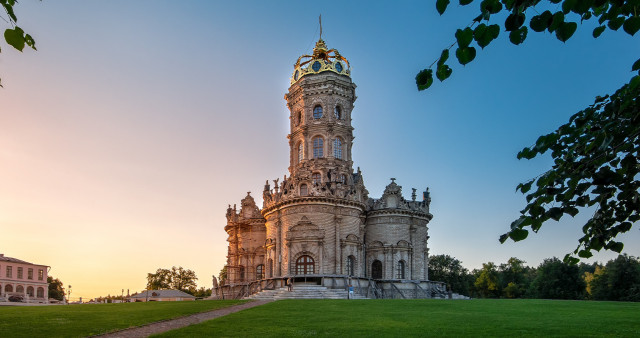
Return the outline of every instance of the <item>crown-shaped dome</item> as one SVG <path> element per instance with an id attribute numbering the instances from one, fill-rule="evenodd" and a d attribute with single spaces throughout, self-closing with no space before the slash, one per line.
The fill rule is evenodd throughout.
<path id="1" fill-rule="evenodd" d="M 294 72 L 290 82 L 293 84 L 299 80 L 304 76 L 310 74 L 317 74 L 323 72 L 330 71 L 342 75 L 350 76 L 350 66 L 348 60 L 339 53 L 337 49 L 328 49 L 324 41 L 320 38 L 316 44 L 312 55 L 303 55 L 299 57 L 294 65 Z"/>

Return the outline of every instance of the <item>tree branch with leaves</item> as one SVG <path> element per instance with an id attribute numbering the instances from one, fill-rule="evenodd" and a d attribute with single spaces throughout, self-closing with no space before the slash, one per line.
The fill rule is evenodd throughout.
<path id="1" fill-rule="evenodd" d="M 525 148 L 517 155 L 518 159 L 531 159 L 550 151 L 554 162 L 552 168 L 532 180 L 518 185 L 516 190 L 526 195 L 527 204 L 518 219 L 511 223 L 510 230 L 500 237 L 501 244 L 509 239 L 520 241 L 526 239 L 530 231 L 537 232 L 547 220 L 559 221 L 565 214 L 575 216 L 582 210 L 595 210 L 582 229 L 583 234 L 576 249 L 565 257 L 565 261 L 575 263 L 579 260 L 575 255 L 585 258 L 592 257 L 592 251 L 608 250 L 621 252 L 625 244 L 614 239 L 620 234 L 629 231 L 640 218 L 640 58 L 631 65 L 632 79 L 613 94 L 595 98 L 594 104 L 573 115 L 568 122 L 550 134 L 539 137 L 533 146 Z M 428 89 L 433 83 L 434 65 L 436 78 L 443 82 L 454 72 L 448 64 L 450 50 L 457 45 L 455 54 L 459 64 L 466 65 L 475 59 L 477 52 L 474 44 L 483 49 L 498 38 L 502 29 L 509 34 L 509 41 L 518 46 L 525 41 L 530 31 L 554 34 L 558 40 L 565 42 L 573 36 L 578 27 L 577 21 L 597 20 L 599 25 L 591 33 L 596 39 L 607 29 L 614 31 L 622 30 L 633 37 L 640 29 L 640 0 L 481 0 L 479 14 L 467 27 L 456 30 L 454 43 L 443 50 L 439 58 L 415 77 L 418 90 Z M 436 0 L 436 9 L 442 16 L 450 4 L 450 0 Z M 493 23 L 492 18 L 499 13 L 508 15 L 503 23 Z M 462 7 L 471 4 L 474 0 L 458 0 Z M 556 10 L 538 11 L 537 6 L 545 6 Z M 530 17 L 528 27 L 525 21 Z"/>
<path id="2" fill-rule="evenodd" d="M 18 2 L 15 0 L 0 0 L 0 3 L 5 11 L 6 17 L 0 16 L 2 20 L 12 27 L 5 29 L 4 36 L 6 43 L 13 47 L 19 51 L 22 52 L 25 46 L 28 46 L 35 50 L 36 50 L 34 39 L 21 28 L 17 24 L 18 19 L 14 11 L 14 7 Z M 0 87 L 2 87 L 1 78 L 0 80 Z M 0 47 L 0 53 L 2 50 Z"/>

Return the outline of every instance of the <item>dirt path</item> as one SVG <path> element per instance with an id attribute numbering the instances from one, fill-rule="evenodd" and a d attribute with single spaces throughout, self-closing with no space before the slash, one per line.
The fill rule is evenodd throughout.
<path id="1" fill-rule="evenodd" d="M 260 300 L 215 310 L 207 312 L 200 313 L 166 321 L 157 322 L 138 327 L 126 329 L 115 332 L 99 335 L 94 337 L 106 337 L 110 338 L 123 337 L 148 337 L 149 335 L 161 333 L 167 331 L 184 327 L 220 317 L 225 315 L 271 302 L 271 300 Z"/>

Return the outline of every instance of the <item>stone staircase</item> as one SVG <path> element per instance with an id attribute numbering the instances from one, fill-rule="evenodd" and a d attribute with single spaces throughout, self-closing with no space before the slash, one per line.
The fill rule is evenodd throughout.
<path id="1" fill-rule="evenodd" d="M 270 290 L 263 290 L 250 296 L 243 298 L 245 299 L 268 300 L 293 299 L 348 299 L 348 292 L 343 289 L 328 289 L 327 287 L 315 285 L 294 285 L 293 291 L 287 291 L 286 287 Z M 352 299 L 368 299 L 366 297 L 356 294 L 354 294 Z"/>

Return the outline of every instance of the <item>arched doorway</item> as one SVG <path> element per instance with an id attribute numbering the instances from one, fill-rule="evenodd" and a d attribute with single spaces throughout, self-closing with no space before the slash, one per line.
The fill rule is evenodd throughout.
<path id="1" fill-rule="evenodd" d="M 307 255 L 303 255 L 296 260 L 296 265 L 295 274 L 298 275 L 302 275 L 311 274 L 315 273 L 315 265 L 314 261 L 312 257 Z"/>
<path id="2" fill-rule="evenodd" d="M 30 297 L 34 297 L 34 288 L 32 286 L 28 286 L 27 289 L 27 293 Z"/>
<path id="3" fill-rule="evenodd" d="M 373 279 L 382 279 L 382 265 L 381 261 L 377 260 L 374 260 L 372 264 L 371 275 Z"/>
<path id="4" fill-rule="evenodd" d="M 13 286 L 9 284 L 8 283 L 5 287 L 5 293 L 12 292 L 13 292 Z"/>
<path id="5" fill-rule="evenodd" d="M 22 285 L 18 285 L 16 288 L 16 292 L 20 293 L 24 293 L 24 287 Z"/>
<path id="6" fill-rule="evenodd" d="M 40 287 L 38 287 L 37 292 L 37 297 L 40 298 L 44 298 L 44 288 Z"/>

